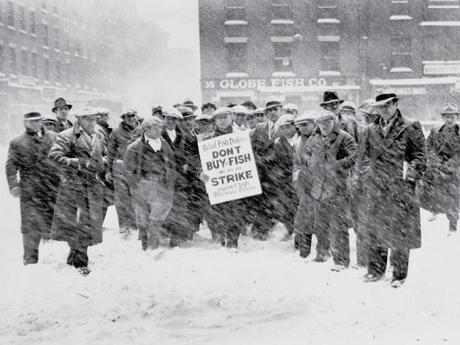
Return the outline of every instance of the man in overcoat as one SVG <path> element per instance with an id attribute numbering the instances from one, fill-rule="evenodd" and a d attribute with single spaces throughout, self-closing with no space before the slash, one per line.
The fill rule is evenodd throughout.
<path id="1" fill-rule="evenodd" d="M 35 112 L 24 114 L 25 132 L 10 142 L 6 164 L 6 172 L 10 193 L 15 197 L 20 197 L 21 219 L 21 230 L 23 237 L 23 244 L 24 250 L 23 261 L 24 265 L 37 263 L 39 256 L 39 245 L 41 239 L 49 239 L 59 180 L 58 167 L 48 159 L 48 153 L 56 137 L 55 133 L 44 129 L 42 125 L 42 114 Z"/>
<path id="2" fill-rule="evenodd" d="M 347 268 L 350 262 L 350 254 L 348 230 L 348 210 L 350 193 L 348 181 L 351 167 L 355 164 L 357 153 L 357 145 L 353 137 L 345 131 L 339 129 L 335 114 L 329 111 L 322 111 L 317 114 L 316 122 L 319 129 L 308 139 L 304 152 L 305 157 L 301 160 L 306 164 L 301 168 L 306 170 L 304 174 L 305 194 L 300 203 L 295 220 L 296 233 L 300 235 L 299 248 L 301 257 L 306 257 L 310 254 L 312 234 L 317 236 L 317 256 L 315 260 L 320 262 L 327 261 L 329 249 L 331 249 L 336 271 Z"/>
<path id="3" fill-rule="evenodd" d="M 52 112 L 56 114 L 56 118 L 55 131 L 58 133 L 62 131 L 70 128 L 73 126 L 72 122 L 68 119 L 69 112 L 72 108 L 72 105 L 67 103 L 65 99 L 63 98 L 59 98 L 55 100 L 54 105 L 52 109 Z"/>
<path id="4" fill-rule="evenodd" d="M 124 172 L 132 195 L 136 219 L 143 250 L 158 248 L 161 237 L 163 225 L 173 205 L 174 185 L 176 176 L 175 167 L 175 158 L 174 153 L 167 141 L 161 136 L 164 124 L 163 120 L 156 116 L 144 120 L 142 124 L 142 135 L 132 143 L 128 147 L 124 157 Z"/>
<path id="5" fill-rule="evenodd" d="M 131 231 L 136 230 L 136 220 L 133 205 L 132 196 L 125 176 L 123 167 L 126 150 L 128 146 L 133 140 L 133 134 L 138 126 L 138 122 L 136 118 L 137 114 L 137 110 L 131 109 L 123 109 L 121 116 L 122 120 L 117 128 L 113 130 L 109 138 L 107 159 L 108 171 L 106 179 L 113 182 L 114 188 L 114 202 L 117 214 L 120 232 L 124 236 L 128 236 Z"/>
<path id="6" fill-rule="evenodd" d="M 268 121 L 260 123 L 252 130 L 250 134 L 251 144 L 255 158 L 260 181 L 262 188 L 262 194 L 250 198 L 251 208 L 253 215 L 253 225 L 252 230 L 254 238 L 264 240 L 268 238 L 269 231 L 274 224 L 272 219 L 276 217 L 273 207 L 272 201 L 276 196 L 276 192 L 277 184 L 270 175 L 270 168 L 265 159 L 272 153 L 273 149 L 272 144 L 275 138 L 277 126 L 277 121 L 282 114 L 282 104 L 280 100 L 275 97 L 271 97 L 267 99 L 265 111 Z"/>
<path id="7" fill-rule="evenodd" d="M 398 108 L 398 98 L 392 89 L 385 89 L 376 97 L 374 105 L 379 108 L 380 118 L 377 124 L 372 124 L 365 129 L 362 136 L 362 146 L 363 162 L 359 177 L 362 183 L 366 184 L 371 197 L 368 201 L 366 225 L 370 243 L 368 263 L 368 273 L 365 277 L 365 281 L 377 281 L 384 276 L 387 263 L 388 250 L 391 249 L 390 260 L 393 266 L 392 287 L 399 287 L 404 283 L 408 272 L 410 250 L 421 247 L 420 210 L 420 204 L 416 191 L 416 183 L 422 176 L 426 168 L 426 150 L 425 141 L 421 125 L 418 121 L 411 121 L 404 117 Z"/>
<path id="8" fill-rule="evenodd" d="M 459 114 L 458 107 L 454 104 L 448 104 L 443 107 L 441 114 L 444 124 L 439 127 L 432 129 L 427 139 L 428 166 L 423 181 L 423 192 L 421 196 L 421 200 L 422 206 L 435 214 L 441 213 L 445 213 L 449 221 L 449 228 L 450 234 L 457 230 L 457 224 L 459 217 L 458 211 L 459 195 L 459 180 L 458 176 L 460 167 L 460 139 L 459 126 L 457 122 Z"/>
<path id="9" fill-rule="evenodd" d="M 49 158 L 60 165 L 62 174 L 53 220 L 52 239 L 68 242 L 70 248 L 67 263 L 74 266 L 83 274 L 89 274 L 87 247 L 102 243 L 103 205 L 103 185 L 99 177 L 105 172 L 103 157 L 104 153 L 104 139 L 102 134 L 96 130 L 97 110 L 92 108 L 84 108 L 75 113 L 78 120 L 74 126 L 60 133 L 50 151 Z"/>

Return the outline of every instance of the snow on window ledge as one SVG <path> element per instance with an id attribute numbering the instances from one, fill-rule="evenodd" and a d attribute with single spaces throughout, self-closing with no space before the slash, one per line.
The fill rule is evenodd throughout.
<path id="1" fill-rule="evenodd" d="M 319 76 L 341 76 L 341 72 L 339 71 L 332 71 L 328 70 L 330 71 L 319 71 Z"/>
<path id="2" fill-rule="evenodd" d="M 248 78 L 249 76 L 249 74 L 244 72 L 229 72 L 224 76 L 227 78 Z"/>
<path id="3" fill-rule="evenodd" d="M 294 73 L 290 71 L 277 71 L 279 72 L 274 72 L 272 73 L 272 77 L 294 77 L 296 76 L 295 73 Z"/>
<path id="4" fill-rule="evenodd" d="M 413 72 L 413 70 L 411 68 L 407 67 L 394 67 L 390 69 L 390 73 L 402 73 Z"/>
<path id="5" fill-rule="evenodd" d="M 460 26 L 460 21 L 428 21 L 424 22 L 422 22 L 421 21 L 420 26 Z"/>
<path id="6" fill-rule="evenodd" d="M 340 36 L 338 35 L 318 35 L 317 37 L 318 41 L 323 42 L 336 42 L 340 41 Z"/>
<path id="7" fill-rule="evenodd" d="M 393 15 L 388 19 L 393 20 L 412 20 L 412 17 L 407 15 Z"/>
<path id="8" fill-rule="evenodd" d="M 294 20 L 288 19 L 272 19 L 270 23 L 274 25 L 290 25 L 294 24 Z"/>
<path id="9" fill-rule="evenodd" d="M 224 25 L 248 25 L 248 22 L 245 20 L 226 20 L 224 23 Z"/>
<path id="10" fill-rule="evenodd" d="M 340 24 L 341 22 L 341 21 L 335 18 L 320 18 L 322 19 L 318 19 L 317 22 L 319 24 Z"/>

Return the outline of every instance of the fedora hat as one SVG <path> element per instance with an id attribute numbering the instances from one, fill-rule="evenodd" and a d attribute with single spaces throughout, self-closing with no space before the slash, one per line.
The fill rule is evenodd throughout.
<path id="1" fill-rule="evenodd" d="M 43 119 L 43 117 L 40 113 L 36 112 L 30 112 L 23 115 L 23 120 L 28 121 L 39 120 Z"/>
<path id="2" fill-rule="evenodd" d="M 269 109 L 278 107 L 282 107 L 282 103 L 281 102 L 277 97 L 273 96 L 271 97 L 269 97 L 266 102 L 265 111 Z"/>
<path id="3" fill-rule="evenodd" d="M 441 115 L 448 114 L 459 114 L 459 111 L 457 105 L 453 103 L 448 103 L 442 107 Z"/>
<path id="4" fill-rule="evenodd" d="M 197 110 L 198 108 L 193 102 L 192 100 L 188 99 L 186 99 L 182 104 L 182 106 L 187 107 L 191 109 L 192 109 L 193 112 Z"/>
<path id="5" fill-rule="evenodd" d="M 59 98 L 54 101 L 54 107 L 52 108 L 52 112 L 55 112 L 57 108 L 63 107 L 67 107 L 70 110 L 72 107 L 72 105 L 67 103 L 64 98 Z"/>
<path id="6" fill-rule="evenodd" d="M 380 90 L 379 90 L 375 98 L 375 102 L 371 105 L 374 106 L 381 106 L 393 100 L 398 100 L 398 98 L 395 92 L 392 88 L 388 87 L 386 87 Z"/>
<path id="7" fill-rule="evenodd" d="M 339 98 L 337 93 L 333 91 L 325 91 L 323 95 L 323 102 L 319 104 L 322 106 L 333 103 L 338 103 L 340 104 L 344 102 L 344 100 L 342 100 Z"/>

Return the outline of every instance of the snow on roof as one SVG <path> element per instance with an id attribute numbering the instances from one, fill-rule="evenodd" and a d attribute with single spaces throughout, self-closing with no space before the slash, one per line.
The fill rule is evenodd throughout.
<path id="1" fill-rule="evenodd" d="M 320 18 L 322 19 L 318 19 L 317 22 L 319 24 L 339 24 L 341 23 L 340 20 L 339 20 L 335 18 Z"/>
<path id="2" fill-rule="evenodd" d="M 248 25 L 248 22 L 245 20 L 227 20 L 223 23 L 226 25 Z"/>
<path id="3" fill-rule="evenodd" d="M 275 25 L 280 24 L 288 25 L 293 24 L 294 24 L 294 21 L 290 19 L 272 19 L 270 23 Z"/>
<path id="4" fill-rule="evenodd" d="M 420 26 L 460 26 L 460 21 L 426 21 L 420 23 Z"/>
<path id="5" fill-rule="evenodd" d="M 411 16 L 405 15 L 393 15 L 388 19 L 393 20 L 411 20 L 412 18 Z"/>

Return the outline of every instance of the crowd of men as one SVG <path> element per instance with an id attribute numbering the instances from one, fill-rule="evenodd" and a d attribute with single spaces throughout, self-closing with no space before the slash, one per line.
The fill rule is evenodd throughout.
<path id="1" fill-rule="evenodd" d="M 190 99 L 170 107 L 154 106 L 151 114 L 142 119 L 134 109 L 123 110 L 118 128 L 112 129 L 108 120 L 110 113 L 107 109 L 90 107 L 75 111 L 76 123 L 69 122 L 68 116 L 72 106 L 62 98 L 56 100 L 52 109 L 55 117 L 44 117 L 38 112 L 24 114 L 25 132 L 10 142 L 6 170 L 11 195 L 20 198 L 25 264 L 37 263 L 40 239 L 54 239 L 68 242 L 70 249 L 67 262 L 84 274 L 89 274 L 87 248 L 102 242 L 102 226 L 109 205 L 115 206 L 122 238 L 136 231 L 143 250 L 158 248 L 161 239 L 167 239 L 172 248 L 191 240 L 202 224 L 207 223 L 213 240 L 231 248 L 236 248 L 241 234 L 265 241 L 276 222 L 284 224 L 287 230 L 285 240 L 292 238 L 301 257 L 310 260 L 312 237 L 316 237 L 316 256 L 312 261 L 325 262 L 332 256 L 335 272 L 350 266 L 349 228 L 354 228 L 357 240 L 357 265 L 368 269 L 364 279 L 369 282 L 380 280 L 385 274 L 389 252 L 393 273 L 392 286 L 400 287 L 407 278 L 410 250 L 421 247 L 420 206 L 433 212 L 432 220 L 441 212 L 448 216 L 450 234 L 457 230 L 460 156 L 459 111 L 455 104 L 446 104 L 439 113 L 443 124 L 433 129 L 426 140 L 420 122 L 404 117 L 398 107 L 398 98 L 392 89 L 384 89 L 373 99 L 367 100 L 357 108 L 351 101 L 343 101 L 336 92 L 326 91 L 319 109 L 299 114 L 296 104 L 285 104 L 271 96 L 262 109 L 250 101 L 217 108 L 213 103 L 203 104 L 200 112 Z M 249 131 L 263 194 L 210 206 L 205 188 L 208 178 L 201 169 L 197 142 L 237 131 Z"/>

